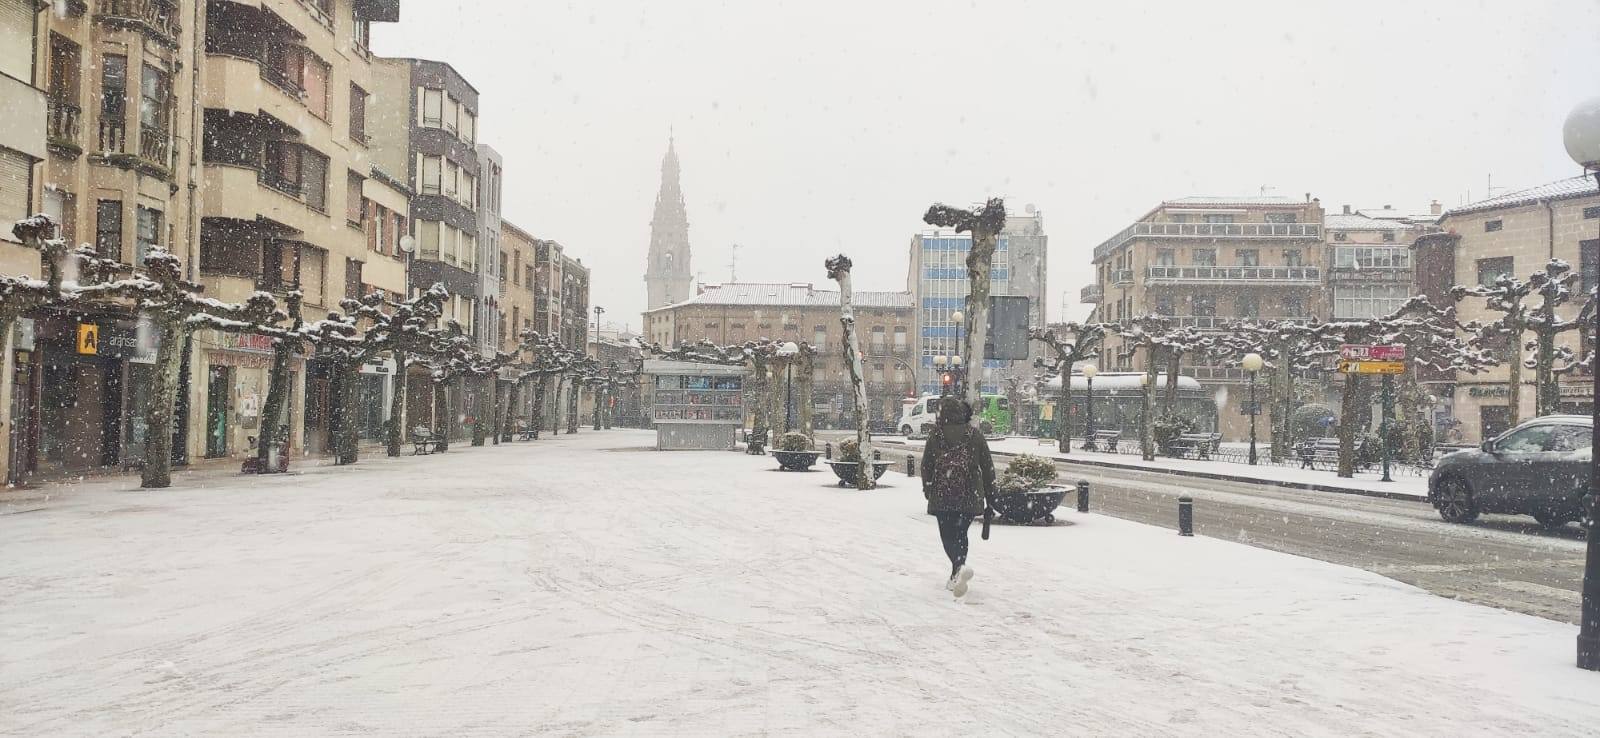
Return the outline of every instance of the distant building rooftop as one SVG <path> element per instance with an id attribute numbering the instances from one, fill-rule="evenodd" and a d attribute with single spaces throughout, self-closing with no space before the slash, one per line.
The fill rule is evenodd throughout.
<path id="1" fill-rule="evenodd" d="M 837 307 L 840 303 L 840 292 L 832 290 L 818 290 L 808 283 L 730 283 L 701 285 L 699 294 L 676 304 L 654 309 L 650 312 L 692 305 L 785 306 L 802 307 Z M 853 306 L 865 308 L 897 308 L 908 309 L 912 307 L 912 298 L 909 292 L 858 291 L 853 293 Z"/>
<path id="2" fill-rule="evenodd" d="M 1162 206 L 1195 207 L 1228 207 L 1278 205 L 1304 205 L 1306 201 L 1284 196 L 1202 196 L 1185 197 L 1163 201 Z"/>
<path id="3" fill-rule="evenodd" d="M 1324 220 L 1324 227 L 1329 230 L 1409 230 L 1412 226 L 1402 220 L 1373 218 L 1362 214 L 1327 214 Z"/>
<path id="4" fill-rule="evenodd" d="M 1504 194 L 1448 210 L 1443 216 L 1447 218 L 1453 216 L 1498 209 L 1516 207 L 1535 203 L 1546 200 L 1562 200 L 1593 196 L 1600 194 L 1600 189 L 1591 177 L 1586 175 L 1573 177 Z"/>

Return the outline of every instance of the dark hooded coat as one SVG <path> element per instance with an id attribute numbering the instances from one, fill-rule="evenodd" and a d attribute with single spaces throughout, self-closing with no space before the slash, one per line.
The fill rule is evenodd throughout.
<path id="1" fill-rule="evenodd" d="M 938 423 L 926 442 L 922 471 L 922 482 L 929 514 L 956 513 L 981 514 L 985 508 L 985 497 L 993 495 L 995 490 L 995 473 L 991 455 L 986 440 L 980 431 L 970 425 L 971 411 L 964 401 L 954 398 L 941 399 Z M 962 483 L 941 488 L 935 482 L 941 458 L 946 457 L 957 445 L 965 445 L 970 452 L 968 456 L 975 461 L 965 472 Z"/>

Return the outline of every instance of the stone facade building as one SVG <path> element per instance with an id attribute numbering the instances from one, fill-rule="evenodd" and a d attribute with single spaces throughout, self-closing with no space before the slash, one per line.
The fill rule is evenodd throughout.
<path id="1" fill-rule="evenodd" d="M 1442 305 L 1449 305 L 1448 289 L 1455 284 L 1490 284 L 1503 273 L 1524 281 L 1553 258 L 1565 260 L 1580 273 L 1574 299 L 1560 311 L 1569 319 L 1581 309 L 1583 295 L 1600 283 L 1600 194 L 1592 177 L 1579 176 L 1509 193 L 1446 211 L 1439 223 L 1442 232 L 1421 237 L 1415 244 L 1415 290 Z M 1511 425 L 1507 369 L 1504 364 L 1488 372 L 1424 377 L 1433 395 L 1442 399 L 1437 420 L 1453 441 L 1476 443 L 1499 434 Z M 1560 378 L 1561 411 L 1589 415 L 1595 406 L 1590 376 L 1577 372 Z M 1458 320 L 1464 323 L 1474 320 L 1493 321 L 1502 314 L 1487 310 L 1482 298 L 1467 298 L 1456 305 Z M 1519 418 L 1526 420 L 1536 413 L 1533 370 L 1523 370 Z M 1584 339 L 1578 332 L 1565 333 L 1557 342 L 1579 352 Z M 1539 300 L 1535 295 L 1526 304 L 1537 305 Z"/>
<path id="2" fill-rule="evenodd" d="M 1094 249 L 1093 260 L 1097 281 L 1083 288 L 1080 300 L 1097 304 L 1093 320 L 1123 324 L 1139 316 L 1155 314 L 1172 318 L 1175 323 L 1210 331 L 1237 319 L 1302 319 L 1325 313 L 1323 210 L 1318 200 L 1270 196 L 1189 197 L 1161 202 L 1132 224 Z M 1249 424 L 1244 372 L 1236 366 L 1184 365 L 1181 371 L 1199 380 L 1218 397 L 1218 431 L 1231 441 L 1247 437 Z M 1145 356 L 1122 359 L 1123 339 L 1110 335 L 1099 360 L 1100 369 L 1144 369 Z M 1263 411 L 1261 427 L 1270 427 L 1270 420 Z"/>
<path id="3" fill-rule="evenodd" d="M 653 308 L 676 303 L 688 298 L 693 280 L 686 208 L 680 184 L 680 165 L 673 140 L 669 139 L 669 145 L 661 166 L 661 182 L 651 222 L 651 233 L 646 274 L 648 307 Z"/>
<path id="4" fill-rule="evenodd" d="M 726 345 L 764 338 L 810 342 L 820 350 L 815 372 L 814 412 L 819 427 L 844 427 L 853 402 L 842 350 L 842 328 L 839 321 L 839 292 L 818 289 L 807 283 L 782 284 L 732 283 L 702 286 L 698 295 L 676 304 L 647 311 L 642 315 L 646 339 L 666 347 L 704 339 Z M 916 322 L 910 292 L 855 292 L 853 301 L 859 340 L 865 354 L 863 365 L 869 401 L 868 418 L 875 423 L 891 422 L 899 417 L 902 399 L 916 394 L 913 339 Z"/>

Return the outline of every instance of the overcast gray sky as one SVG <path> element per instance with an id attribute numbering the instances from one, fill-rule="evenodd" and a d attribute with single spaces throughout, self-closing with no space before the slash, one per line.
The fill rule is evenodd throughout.
<path id="1" fill-rule="evenodd" d="M 452 62 L 481 92 L 481 137 L 506 156 L 505 216 L 540 237 L 557 239 L 594 268 L 593 301 L 638 328 L 651 212 L 669 127 L 676 129 L 695 269 L 707 283 L 728 280 L 730 244 L 739 242 L 740 281 L 807 281 L 827 287 L 822 259 L 841 250 L 853 257 L 858 289 L 904 289 L 907 245 L 928 203 L 964 203 L 1002 194 L 1017 211 L 1030 202 L 1042 210 L 1051 240 L 1051 317 L 1060 314 L 1060 295 L 1090 282 L 1089 251 L 1163 199 L 1193 194 L 1314 194 L 1326 206 L 1423 208 L 1435 197 L 1449 206 L 1484 195 L 1489 174 L 1498 188 L 1528 186 L 1578 173 L 1560 146 L 1560 121 L 1579 99 L 1600 93 L 1600 0 L 1535 2 L 1129 3 L 881 1 L 725 2 L 626 0 L 547 2 L 413 0 L 402 4 L 402 22 L 374 29 L 376 51 L 383 54 Z"/>

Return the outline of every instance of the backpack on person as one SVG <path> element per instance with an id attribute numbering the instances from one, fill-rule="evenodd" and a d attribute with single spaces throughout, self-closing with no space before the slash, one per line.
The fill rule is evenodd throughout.
<path id="1" fill-rule="evenodd" d="M 977 464 L 971 445 L 964 436 L 966 432 L 965 426 L 959 426 L 962 430 L 962 436 L 952 439 L 950 431 L 954 426 L 946 426 L 936 431 L 944 435 L 944 444 L 938 457 L 934 472 L 933 491 L 940 499 L 949 503 L 959 501 L 974 494 L 971 484 L 973 472 Z"/>

